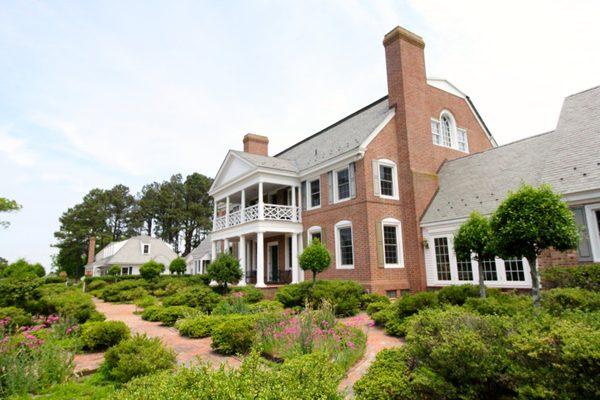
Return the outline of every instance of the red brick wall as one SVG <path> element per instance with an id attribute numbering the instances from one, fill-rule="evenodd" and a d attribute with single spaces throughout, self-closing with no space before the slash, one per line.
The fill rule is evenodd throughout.
<path id="1" fill-rule="evenodd" d="M 574 266 L 579 264 L 579 257 L 576 250 L 562 252 L 552 249 L 548 249 L 543 252 L 538 258 L 538 264 L 541 268 L 545 267 L 554 266 Z"/>

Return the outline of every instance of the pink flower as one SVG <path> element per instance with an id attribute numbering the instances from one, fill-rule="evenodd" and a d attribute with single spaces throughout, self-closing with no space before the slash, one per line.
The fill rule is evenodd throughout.
<path id="1" fill-rule="evenodd" d="M 368 324 L 369 327 L 371 327 L 375 326 L 375 322 L 374 321 L 370 321 Z"/>
<path id="2" fill-rule="evenodd" d="M 351 349 L 355 349 L 355 345 L 352 341 L 348 341 L 347 344 L 347 346 Z"/>

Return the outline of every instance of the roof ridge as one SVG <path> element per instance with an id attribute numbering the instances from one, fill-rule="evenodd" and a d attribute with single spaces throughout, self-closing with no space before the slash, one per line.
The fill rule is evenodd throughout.
<path id="1" fill-rule="evenodd" d="M 450 160 L 447 160 L 445 164 L 451 163 L 459 160 L 463 160 L 492 151 L 525 141 L 549 134 L 553 133 L 557 130 L 549 131 L 537 134 L 508 143 L 488 149 L 462 157 Z"/>
<path id="2" fill-rule="evenodd" d="M 600 88 L 600 85 L 598 85 L 593 87 L 574 93 L 569 95 L 565 97 L 565 99 L 571 97 L 584 93 L 588 91 L 590 91 L 595 89 Z"/>
<path id="3" fill-rule="evenodd" d="M 278 157 L 286 152 L 315 137 L 336 126 L 359 114 L 368 109 L 374 106 L 384 100 L 388 98 L 388 95 L 386 95 L 381 98 L 373 102 L 350 114 L 334 123 L 302 140 L 287 148 L 272 157 Z"/>

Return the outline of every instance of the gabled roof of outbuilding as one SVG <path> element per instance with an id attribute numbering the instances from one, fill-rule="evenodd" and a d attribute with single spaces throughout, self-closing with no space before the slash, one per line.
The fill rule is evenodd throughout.
<path id="1" fill-rule="evenodd" d="M 194 259 L 199 259 L 203 257 L 207 254 L 211 253 L 212 249 L 211 248 L 211 242 L 210 235 L 207 235 L 201 242 L 201 243 L 190 252 L 186 258 L 188 261 Z"/>
<path id="2" fill-rule="evenodd" d="M 439 171 L 439 189 L 422 219 L 423 224 L 463 218 L 475 210 L 483 214 L 491 214 L 511 190 L 516 190 L 521 183 L 536 185 L 546 183 L 551 185 L 555 191 L 564 194 L 600 189 L 600 86 L 570 96 L 565 99 L 557 126 L 554 131 L 535 136 L 445 163 Z"/>

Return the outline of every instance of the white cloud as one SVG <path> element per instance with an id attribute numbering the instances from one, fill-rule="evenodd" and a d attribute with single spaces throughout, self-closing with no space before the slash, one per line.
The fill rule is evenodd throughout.
<path id="1" fill-rule="evenodd" d="M 25 141 L 14 137 L 9 134 L 9 127 L 0 127 L 0 153 L 9 160 L 21 167 L 31 167 L 35 165 L 37 157 L 35 153 L 30 149 L 28 147 Z"/>

